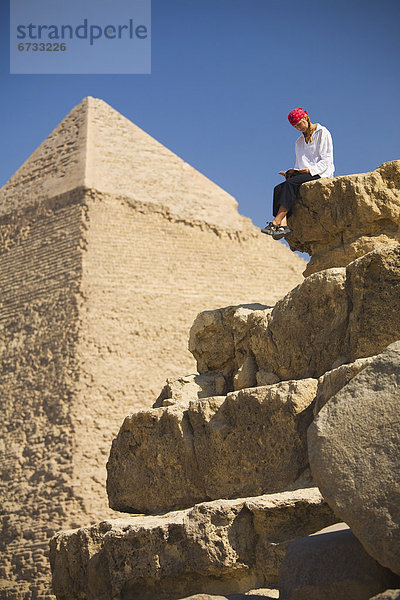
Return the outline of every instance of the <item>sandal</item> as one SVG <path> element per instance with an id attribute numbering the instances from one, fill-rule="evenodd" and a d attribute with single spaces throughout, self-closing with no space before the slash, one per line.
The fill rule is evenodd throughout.
<path id="1" fill-rule="evenodd" d="M 261 228 L 261 232 L 266 234 L 269 235 L 273 235 L 275 232 L 277 228 L 277 227 L 273 222 L 269 222 L 262 230 Z"/>
<path id="2" fill-rule="evenodd" d="M 275 240 L 279 240 L 283 238 L 286 235 L 292 232 L 292 230 L 287 226 L 275 226 L 275 230 L 272 234 L 273 239 Z"/>

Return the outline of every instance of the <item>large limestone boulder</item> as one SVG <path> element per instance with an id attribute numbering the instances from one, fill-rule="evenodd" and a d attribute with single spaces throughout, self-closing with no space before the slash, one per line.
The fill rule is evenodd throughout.
<path id="1" fill-rule="evenodd" d="M 111 508 L 125 512 L 150 513 L 188 507 L 198 502 L 212 499 L 251 496 L 283 489 L 294 482 L 308 465 L 306 431 L 313 417 L 312 405 L 317 389 L 317 381 L 312 379 L 281 382 L 271 386 L 257 387 L 230 393 L 226 396 L 205 398 L 136 413 L 126 418 L 117 437 L 113 442 L 107 467 L 108 471 L 107 489 Z"/>
<path id="2" fill-rule="evenodd" d="M 383 164 L 371 173 L 359 174 L 323 179 L 303 184 L 288 225 L 294 230 L 286 238 L 292 250 L 308 252 L 312 257 L 303 275 L 307 276 L 326 268 L 345 266 L 357 258 L 375 249 L 383 247 L 392 242 L 400 242 L 400 160 Z"/>
<path id="3" fill-rule="evenodd" d="M 311 377 L 318 377 L 331 368 L 335 362 L 346 351 L 343 347 L 346 328 L 346 319 L 348 310 L 347 297 L 345 289 L 346 269 L 330 269 L 315 274 L 296 287 L 275 305 L 269 317 L 266 330 L 260 321 L 256 322 L 250 332 L 250 345 L 259 369 L 275 373 L 283 380 Z"/>
<path id="4" fill-rule="evenodd" d="M 350 264 L 347 269 L 347 279 L 346 283 L 350 308 L 348 328 L 348 353 L 350 360 L 373 355 L 383 351 L 386 346 L 400 338 L 400 244 L 387 246 L 372 252 Z"/>
<path id="5" fill-rule="evenodd" d="M 391 343 L 400 338 L 400 244 L 389 244 L 354 261 L 345 269 L 329 269 L 313 274 L 276 304 L 269 317 L 266 333 L 257 337 L 259 345 L 255 345 L 256 329 L 250 330 L 250 347 L 253 352 L 259 368 L 265 368 L 278 374 L 282 379 L 304 377 L 318 377 L 339 364 L 351 362 L 380 353 Z"/>
<path id="6" fill-rule="evenodd" d="M 210 311 L 201 312 L 195 320 L 190 330 L 189 349 L 197 361 L 197 366 L 199 373 L 222 373 L 228 382 L 230 392 L 234 389 L 234 379 L 245 362 L 251 355 L 249 344 L 249 330 L 253 327 L 255 322 L 261 322 L 264 329 L 266 329 L 272 308 L 258 304 L 227 307 Z M 256 369 L 251 376 L 252 385 L 256 385 Z"/>
<path id="7" fill-rule="evenodd" d="M 325 498 L 336 514 L 349 525 L 369 554 L 381 564 L 400 575 L 400 460 L 400 342 L 396 342 L 379 355 L 324 406 L 309 429 L 308 436 L 310 463 L 313 475 Z"/>
<path id="8" fill-rule="evenodd" d="M 200 313 L 191 328 L 189 348 L 196 359 L 199 373 L 223 373 L 230 380 L 230 390 L 239 379 L 240 369 L 251 359 L 253 377 L 247 377 L 247 386 L 263 382 L 271 383 L 275 381 L 319 376 L 329 369 L 338 357 L 342 355 L 348 309 L 345 289 L 346 269 L 331 269 L 312 276 L 291 291 L 271 309 L 267 307 L 233 307 Z"/>
<path id="9" fill-rule="evenodd" d="M 228 389 L 245 387 L 282 380 L 319 377 L 338 366 L 380 353 L 389 344 L 400 338 L 400 244 L 390 244 L 371 252 L 349 264 L 347 268 L 331 268 L 311 275 L 276 304 L 273 309 L 267 308 L 235 307 L 202 313 L 195 320 L 190 337 L 190 349 L 195 356 L 199 373 L 226 373 Z"/>
<path id="10" fill-rule="evenodd" d="M 289 547 L 280 569 L 278 585 L 280 592 L 279 600 L 368 600 L 373 595 L 399 583 L 400 578 L 382 566 L 369 556 L 352 532 L 348 530 L 323 533 L 295 540 Z"/>
<path id="11" fill-rule="evenodd" d="M 118 597 L 141 600 L 175 600 L 196 593 L 220 594 L 244 592 L 252 588 L 266 587 L 276 581 L 279 567 L 290 541 L 299 536 L 307 535 L 334 522 L 335 518 L 316 488 L 280 494 L 228 501 L 222 500 L 201 504 L 187 510 L 155 516 L 134 516 L 101 523 L 76 530 L 60 532 L 51 540 L 50 557 L 53 576 L 53 588 L 58 600 L 111 600 Z"/>

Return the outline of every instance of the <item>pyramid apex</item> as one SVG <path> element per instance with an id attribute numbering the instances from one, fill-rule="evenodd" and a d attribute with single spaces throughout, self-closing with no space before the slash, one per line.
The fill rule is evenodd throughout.
<path id="1" fill-rule="evenodd" d="M 95 97 L 91 96 L 87 96 L 83 98 L 81 103 L 85 103 L 88 105 L 94 105 L 100 103 L 100 104 L 104 104 L 110 107 L 111 109 L 111 106 L 106 102 L 102 99 Z"/>
<path id="2" fill-rule="evenodd" d="M 30 205 L 39 199 L 46 199 L 63 194 L 79 187 L 91 188 L 114 196 L 124 197 L 137 202 L 164 206 L 171 212 L 185 219 L 203 221 L 229 229 L 242 229 L 244 218 L 238 214 L 236 200 L 226 192 L 101 99 L 86 95 L 71 111 L 11 178 L 0 191 L 0 214 L 5 214 Z"/>
<path id="3" fill-rule="evenodd" d="M 100 98 L 92 96 L 85 96 L 81 101 L 78 106 L 81 106 L 86 108 L 90 108 L 98 106 L 102 106 L 107 109 L 114 112 L 119 112 L 104 100 Z"/>
<path id="4" fill-rule="evenodd" d="M 84 98 L 81 103 L 75 106 L 0 190 L 0 214 L 6 214 L 27 207 L 39 199 L 51 198 L 80 187 L 84 185 L 87 147 L 88 110 L 81 110 L 88 107 L 88 101 Z"/>
<path id="5" fill-rule="evenodd" d="M 82 100 L 71 110 L 82 110 L 82 109 L 86 110 L 90 107 L 96 106 L 96 104 L 103 104 L 107 106 L 111 109 L 114 110 L 110 105 L 103 100 L 99 98 L 91 96 L 86 96 L 82 98 Z"/>

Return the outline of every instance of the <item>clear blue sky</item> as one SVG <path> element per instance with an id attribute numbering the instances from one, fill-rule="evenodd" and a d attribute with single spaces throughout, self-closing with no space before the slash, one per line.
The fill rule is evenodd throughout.
<path id="1" fill-rule="evenodd" d="M 1 187 L 72 108 L 87 95 L 100 97 L 234 196 L 239 201 L 239 210 L 260 227 L 271 214 L 273 186 L 281 181 L 278 171 L 293 166 L 296 131 L 287 123 L 287 112 L 300 105 L 307 109 L 312 120 L 329 127 L 334 141 L 336 175 L 370 171 L 386 161 L 400 158 L 400 35 L 400 0 L 152 0 L 152 73 L 148 75 L 9 75 L 9 9 L 7 0 L 1 0 L 1 49 L 0 86 L 1 142 L 0 183 Z"/>

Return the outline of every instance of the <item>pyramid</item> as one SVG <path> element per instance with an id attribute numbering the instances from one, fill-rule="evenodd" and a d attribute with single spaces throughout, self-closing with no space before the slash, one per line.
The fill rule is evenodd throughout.
<path id="1" fill-rule="evenodd" d="M 84 187 L 146 203 L 167 207 L 170 211 L 184 219 L 198 220 L 236 230 L 241 229 L 243 220 L 238 213 L 235 199 L 141 129 L 101 100 L 88 97 L 76 106 L 15 174 L 0 192 L 0 204 L 2 213 L 27 206 L 32 202 L 32 198 L 56 196 L 80 187 Z"/>
<path id="2" fill-rule="evenodd" d="M 195 361 L 186 349 L 189 328 L 199 311 L 237 303 L 270 305 L 302 280 L 303 261 L 281 244 L 261 235 L 251 221 L 238 213 L 235 199 L 100 99 L 86 98 L 75 107 L 0 190 L 0 258 L 1 402 L 0 437 L 1 502 L 3 509 L 0 566 L 0 599 L 49 598 L 48 540 L 55 531 L 101 520 L 109 515 L 105 490 L 106 463 L 110 445 L 126 414 L 153 404 L 167 377 L 195 371 Z"/>

